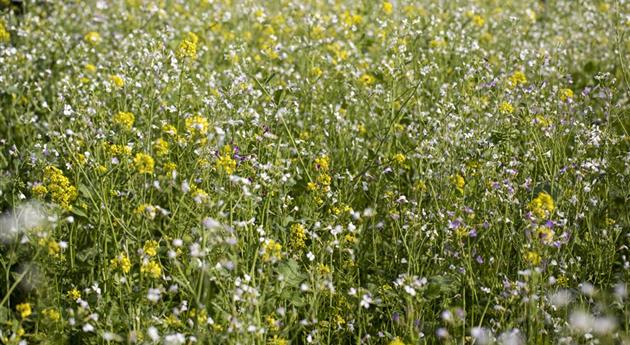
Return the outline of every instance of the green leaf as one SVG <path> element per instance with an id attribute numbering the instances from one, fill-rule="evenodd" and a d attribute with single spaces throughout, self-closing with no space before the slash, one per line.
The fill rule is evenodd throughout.
<path id="1" fill-rule="evenodd" d="M 306 279 L 306 275 L 300 271 L 299 265 L 297 261 L 293 259 L 288 260 L 279 264 L 276 270 L 278 274 L 280 274 L 284 277 L 284 281 L 291 287 L 298 287 Z"/>
<path id="2" fill-rule="evenodd" d="M 87 186 L 86 186 L 83 184 L 79 184 L 78 189 L 78 190 L 84 198 L 90 199 L 91 197 L 91 193 Z"/>
<path id="3" fill-rule="evenodd" d="M 87 214 L 81 209 L 77 207 L 73 207 L 70 212 L 75 215 L 78 216 L 86 218 L 88 218 Z"/>

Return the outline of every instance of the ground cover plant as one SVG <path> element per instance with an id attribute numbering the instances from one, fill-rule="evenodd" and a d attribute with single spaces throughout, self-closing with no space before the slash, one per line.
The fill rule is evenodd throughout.
<path id="1" fill-rule="evenodd" d="M 356 0 L 211 0 L 19 1 L 0 0 L 0 323 L 0 344 L 392 344 L 630 344 L 628 289 L 630 262 L 630 113 L 629 108 L 630 4 L 625 0 L 472 1 Z"/>

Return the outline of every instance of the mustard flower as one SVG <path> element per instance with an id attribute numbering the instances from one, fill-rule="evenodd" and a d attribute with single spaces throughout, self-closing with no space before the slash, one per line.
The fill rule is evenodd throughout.
<path id="1" fill-rule="evenodd" d="M 134 161 L 134 165 L 139 174 L 152 174 L 154 170 L 154 161 L 152 157 L 150 155 L 142 153 L 137 153 L 135 156 Z"/>
<path id="2" fill-rule="evenodd" d="M 32 314 L 32 311 L 30 303 L 21 303 L 16 306 L 16 311 L 21 315 L 19 316 L 23 319 L 25 319 Z"/>
<path id="3" fill-rule="evenodd" d="M 132 128 L 135 120 L 135 117 L 133 113 L 129 112 L 123 112 L 121 111 L 114 115 L 112 121 L 113 119 L 114 124 L 119 125 L 124 128 L 128 129 L 128 130 Z"/>

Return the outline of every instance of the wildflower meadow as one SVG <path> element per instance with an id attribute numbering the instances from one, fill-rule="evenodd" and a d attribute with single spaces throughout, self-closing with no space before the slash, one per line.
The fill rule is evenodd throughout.
<path id="1" fill-rule="evenodd" d="M 338 344 L 412 345 L 417 344 L 630 344 L 630 2 L 624 0 L 235 0 L 0 0 L 0 344 L 259 344 L 263 345 Z"/>

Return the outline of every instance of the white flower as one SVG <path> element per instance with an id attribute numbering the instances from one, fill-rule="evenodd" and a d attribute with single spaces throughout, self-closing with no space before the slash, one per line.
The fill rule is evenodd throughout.
<path id="1" fill-rule="evenodd" d="M 475 339 L 475 344 L 483 345 L 490 344 L 494 341 L 493 336 L 491 331 L 482 327 L 473 327 L 470 332 L 471 336 Z"/>
<path id="2" fill-rule="evenodd" d="M 154 327 L 152 326 L 148 328 L 147 333 L 147 334 L 152 341 L 157 342 L 160 338 L 158 330 Z"/>
<path id="3" fill-rule="evenodd" d="M 210 217 L 206 217 L 203 221 L 203 225 L 208 229 L 215 229 L 221 227 L 221 224 L 217 221 L 214 219 Z"/>
<path id="4" fill-rule="evenodd" d="M 159 289 L 149 288 L 148 292 L 147 297 L 148 300 L 154 303 L 158 302 L 161 296 L 161 293 Z"/>
<path id="5" fill-rule="evenodd" d="M 368 309 L 372 303 L 373 301 L 372 297 L 368 294 L 364 294 L 360 303 L 360 306 L 366 308 L 364 309 Z"/>
<path id="6" fill-rule="evenodd" d="M 185 343 L 186 339 L 184 335 L 180 333 L 175 333 L 177 334 L 171 334 L 164 337 L 164 345 L 181 345 Z"/>

